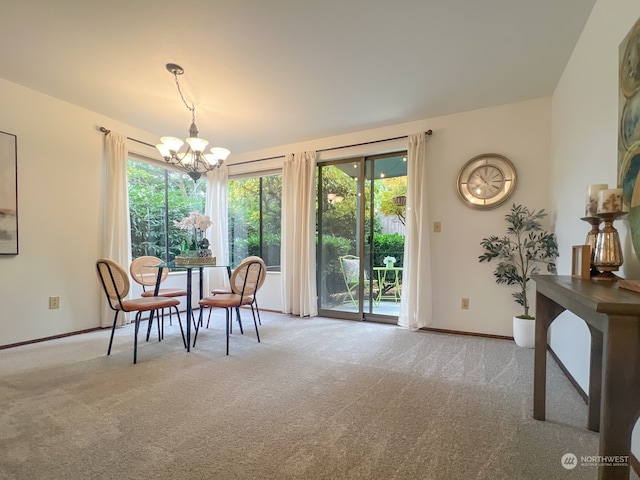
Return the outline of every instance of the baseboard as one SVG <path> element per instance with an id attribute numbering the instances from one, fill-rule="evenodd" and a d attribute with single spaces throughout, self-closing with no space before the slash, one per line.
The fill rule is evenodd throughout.
<path id="1" fill-rule="evenodd" d="M 21 342 L 5 345 L 0 345 L 0 350 L 22 346 L 61 338 L 77 335 L 91 332 L 96 331 L 101 329 L 101 327 L 97 327 L 88 329 L 71 332 L 66 333 L 47 337 Z"/>
<path id="2" fill-rule="evenodd" d="M 570 382 L 578 392 L 585 402 L 588 404 L 588 395 L 581 387 L 561 361 L 549 345 L 548 344 L 547 349 L 551 356 Z"/>
<path id="3" fill-rule="evenodd" d="M 507 336 L 495 335 L 475 332 L 471 332 L 452 330 L 443 329 L 427 327 L 421 327 L 420 330 L 438 333 L 454 334 L 459 335 L 475 336 L 480 337 L 496 339 L 507 340 L 513 340 L 513 337 Z"/>

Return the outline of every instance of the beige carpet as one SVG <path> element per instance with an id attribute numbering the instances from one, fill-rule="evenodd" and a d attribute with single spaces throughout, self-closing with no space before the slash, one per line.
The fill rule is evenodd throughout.
<path id="1" fill-rule="evenodd" d="M 517 347 L 510 341 L 408 331 L 393 326 L 318 318 L 302 319 L 264 312 L 260 345 L 251 326 L 246 323 L 244 336 L 234 330 L 229 358 L 224 355 L 223 316 L 218 312 L 210 329 L 201 331 L 196 348 L 189 355 L 183 350 L 178 327 L 167 327 L 164 341 L 140 342 L 137 365 L 132 364 L 132 326 L 117 329 L 112 355 L 107 358 L 108 330 L 0 351 L 0 480 L 9 479 L 417 479 L 596 479 L 596 468 L 582 466 L 570 471 L 560 466 L 563 453 L 598 455 L 598 435 L 585 429 L 587 406 L 550 358 L 547 423 L 531 419 L 533 351 Z"/>

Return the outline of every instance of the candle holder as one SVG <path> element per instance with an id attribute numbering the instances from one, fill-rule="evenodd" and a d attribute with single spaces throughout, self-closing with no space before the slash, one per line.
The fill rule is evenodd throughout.
<path id="1" fill-rule="evenodd" d="M 587 234 L 585 244 L 590 246 L 590 276 L 592 277 L 600 273 L 595 266 L 594 263 L 595 254 L 597 237 L 600 232 L 599 226 L 602 222 L 601 218 L 594 216 L 588 216 L 580 218 L 591 225 L 591 230 Z"/>
<path id="2" fill-rule="evenodd" d="M 616 219 L 621 217 L 626 214 L 623 212 L 610 212 L 606 213 L 599 213 L 595 215 L 604 222 L 604 228 L 597 233 L 593 264 L 598 273 L 592 277 L 592 280 L 605 281 L 616 281 L 620 278 L 612 272 L 617 271 L 623 263 L 623 258 L 622 249 L 618 233 L 613 224 Z"/>

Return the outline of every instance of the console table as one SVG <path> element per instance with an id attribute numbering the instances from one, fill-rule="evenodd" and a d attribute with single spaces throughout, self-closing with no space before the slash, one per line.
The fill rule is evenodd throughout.
<path id="1" fill-rule="evenodd" d="M 588 422 L 588 430 L 600 431 L 599 456 L 629 456 L 632 430 L 640 409 L 640 294 L 619 288 L 616 282 L 601 282 L 576 278 L 569 276 L 535 275 L 531 277 L 536 283 L 536 334 L 535 347 L 533 417 L 538 420 L 545 420 L 547 339 L 548 329 L 553 320 L 566 309 L 585 321 L 591 334 Z M 629 479 L 629 463 L 625 466 L 599 466 L 598 479 Z"/>

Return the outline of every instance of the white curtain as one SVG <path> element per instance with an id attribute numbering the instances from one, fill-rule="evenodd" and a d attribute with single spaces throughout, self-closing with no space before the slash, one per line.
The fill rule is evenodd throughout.
<path id="1" fill-rule="evenodd" d="M 282 185 L 282 218 L 281 265 L 283 312 L 303 316 L 314 316 L 318 315 L 317 302 L 315 236 L 316 224 L 315 218 L 316 164 L 316 152 L 304 152 L 286 155 L 283 166 Z"/>
<path id="2" fill-rule="evenodd" d="M 127 169 L 128 153 L 126 136 L 108 133 L 105 138 L 106 145 L 105 192 L 103 236 L 102 249 L 102 257 L 107 258 L 119 264 L 127 271 L 131 262 L 130 219 L 129 215 Z M 101 292 L 102 303 L 100 323 L 102 327 L 112 327 L 115 312 L 110 309 L 104 291 Z M 130 322 L 129 315 L 120 313 L 117 318 L 120 325 Z"/>
<path id="3" fill-rule="evenodd" d="M 408 158 L 405 245 L 404 250 L 403 281 L 398 325 L 411 329 L 417 329 L 430 325 L 432 321 L 432 292 L 430 238 L 427 185 L 426 148 L 426 137 L 424 133 L 409 135 Z"/>
<path id="4" fill-rule="evenodd" d="M 207 233 L 211 246 L 212 255 L 216 258 L 217 265 L 229 265 L 227 198 L 228 167 L 224 165 L 207 174 L 207 195 L 205 207 L 205 214 L 211 218 L 213 224 Z M 212 288 L 217 288 L 230 285 L 226 269 L 218 268 L 210 268 L 203 270 L 209 275 L 205 275 L 204 290 L 205 297 Z"/>

